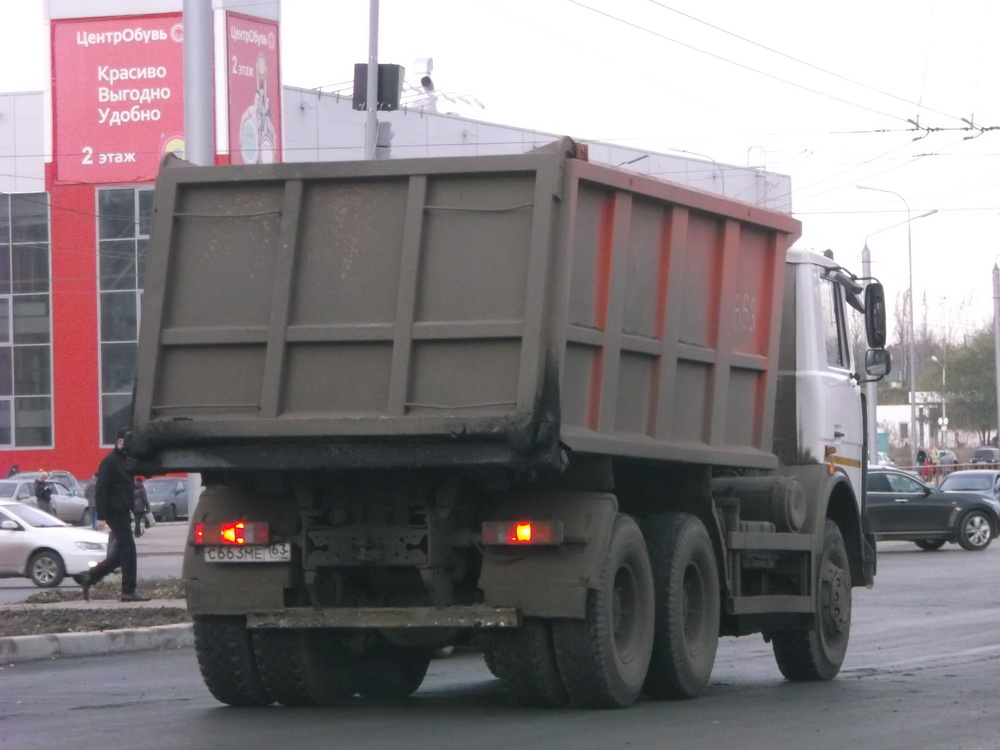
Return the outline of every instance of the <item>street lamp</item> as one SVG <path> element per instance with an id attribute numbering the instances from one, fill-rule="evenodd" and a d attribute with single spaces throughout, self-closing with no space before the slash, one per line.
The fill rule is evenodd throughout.
<path id="1" fill-rule="evenodd" d="M 944 444 L 946 448 L 948 444 L 947 438 L 948 422 L 946 406 L 946 393 L 942 392 L 941 396 L 942 416 L 938 421 L 944 435 Z M 935 355 L 931 355 L 931 360 L 939 364 L 942 370 L 942 391 L 946 391 L 946 361 L 938 359 Z"/>
<path id="2" fill-rule="evenodd" d="M 916 466 L 916 456 L 917 448 L 915 440 L 916 436 L 915 369 L 915 351 L 913 283 L 912 236 L 912 215 L 907 201 L 899 194 L 890 190 L 858 185 L 858 189 L 865 189 L 892 194 L 902 201 L 906 209 L 907 215 L 909 283 L 908 300 L 908 315 L 909 357 L 910 363 L 909 383 L 911 462 L 911 466 Z"/>
<path id="3" fill-rule="evenodd" d="M 877 438 L 877 390 L 875 381 L 869 381 L 864 384 L 869 416 L 868 425 L 869 460 L 873 463 L 878 463 L 877 455 L 878 451 Z M 862 254 L 863 275 L 870 280 L 873 276 L 871 268 L 871 255 L 867 243 L 869 238 L 884 231 L 910 223 L 910 218 L 901 222 L 897 222 L 869 233 L 865 238 Z M 913 218 L 913 222 L 937 213 L 937 209 L 933 209 Z"/>
<path id="4" fill-rule="evenodd" d="M 996 389 L 998 418 L 997 427 L 997 435 L 998 445 L 1000 445 L 1000 268 L 997 261 L 999 254 L 994 258 L 994 265 L 992 273 L 992 278 L 994 309 L 995 385 Z"/>

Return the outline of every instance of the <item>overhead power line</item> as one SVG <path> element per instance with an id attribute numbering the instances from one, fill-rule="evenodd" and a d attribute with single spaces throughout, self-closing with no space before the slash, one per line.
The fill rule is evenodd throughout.
<path id="1" fill-rule="evenodd" d="M 727 35 L 796 63 L 851 84 L 909 105 L 953 119 L 961 120 L 969 125 L 973 124 L 964 118 L 940 111 L 866 84 L 800 59 L 703 20 L 684 12 L 668 6 L 659 0 L 647 0 L 647 2 L 706 26 Z"/>

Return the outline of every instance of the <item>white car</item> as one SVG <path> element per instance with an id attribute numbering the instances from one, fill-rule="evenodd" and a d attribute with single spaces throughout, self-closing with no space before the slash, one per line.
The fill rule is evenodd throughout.
<path id="1" fill-rule="evenodd" d="M 53 488 L 51 499 L 55 516 L 63 521 L 74 524 L 90 525 L 90 512 L 86 498 L 82 496 L 75 496 L 69 488 L 57 481 L 48 482 Z M 13 500 L 37 507 L 37 503 L 34 493 L 34 479 L 24 479 L 15 477 L 10 479 L 0 480 L 0 500 Z"/>
<path id="2" fill-rule="evenodd" d="M 73 527 L 42 511 L 19 502 L 0 500 L 0 578 L 27 577 L 37 586 L 47 588 L 58 586 L 65 576 L 84 572 L 106 557 L 108 539 L 107 534 L 86 528 Z"/>

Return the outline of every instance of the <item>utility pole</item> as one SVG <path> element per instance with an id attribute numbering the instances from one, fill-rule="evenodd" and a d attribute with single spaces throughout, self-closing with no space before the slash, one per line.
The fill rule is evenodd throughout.
<path id="1" fill-rule="evenodd" d="M 866 186 L 858 185 L 858 189 L 865 189 L 894 195 L 902 201 L 906 211 L 906 215 L 909 277 L 908 306 L 909 364 L 909 369 L 910 441 L 911 466 L 917 466 L 916 404 L 915 389 L 915 349 L 913 265 L 912 230 L 912 215 L 908 202 L 899 193 L 890 190 Z"/>
<path id="2" fill-rule="evenodd" d="M 879 463 L 877 437 L 878 433 L 877 416 L 877 384 L 872 379 L 865 383 L 866 405 L 868 421 L 868 449 L 869 463 L 873 465 Z M 862 275 L 867 279 L 872 279 L 871 260 L 871 254 L 866 241 L 862 251 Z"/>
<path id="3" fill-rule="evenodd" d="M 376 149 L 378 129 L 377 113 L 378 105 L 378 40 L 379 0 L 370 0 L 369 33 L 369 50 L 367 70 L 365 145 L 365 160 L 371 160 L 376 158 Z"/>
<path id="4" fill-rule="evenodd" d="M 184 68 L 184 101 L 185 159 L 193 164 L 205 166 L 214 164 L 214 111 L 212 70 L 213 66 L 213 13 L 211 0 L 183 0 L 184 39 L 183 44 Z"/>
<path id="5" fill-rule="evenodd" d="M 1000 268 L 995 260 L 992 276 L 993 286 L 994 314 L 995 371 L 998 417 L 996 425 L 997 429 L 998 445 L 1000 445 Z"/>

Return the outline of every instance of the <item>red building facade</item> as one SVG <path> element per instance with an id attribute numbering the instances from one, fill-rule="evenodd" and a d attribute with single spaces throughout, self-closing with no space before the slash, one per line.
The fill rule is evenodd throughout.
<path id="1" fill-rule="evenodd" d="M 183 19 L 178 0 L 175 13 L 76 18 L 73 10 L 88 6 L 49 0 L 51 43 L 51 160 L 45 167 L 46 192 L 4 195 L 0 207 L 0 477 L 14 464 L 22 471 L 63 469 L 88 478 L 113 443 L 117 431 L 129 422 L 155 177 L 164 154 L 183 151 Z M 280 161 L 281 119 L 277 21 L 246 16 L 215 7 L 215 67 L 226 66 L 221 87 L 213 69 L 204 73 L 216 79 L 217 111 L 226 122 L 216 129 L 218 161 L 240 163 Z"/>

